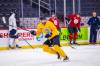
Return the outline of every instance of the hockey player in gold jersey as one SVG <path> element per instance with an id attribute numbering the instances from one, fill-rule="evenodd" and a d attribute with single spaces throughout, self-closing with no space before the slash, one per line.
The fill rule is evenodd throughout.
<path id="1" fill-rule="evenodd" d="M 37 36 L 36 34 L 37 38 L 38 38 L 38 37 L 41 33 L 45 33 L 45 37 L 48 39 L 44 42 L 43 47 L 43 51 L 53 54 L 57 55 L 57 56 L 59 60 L 62 56 L 63 58 L 63 60 L 68 60 L 69 59 L 67 55 L 65 53 L 61 48 L 59 45 L 59 41 L 58 43 L 59 39 L 59 32 L 56 27 L 52 22 L 48 20 L 43 17 L 42 19 L 41 17 L 41 22 L 39 22 L 39 24 L 37 26 Z"/>

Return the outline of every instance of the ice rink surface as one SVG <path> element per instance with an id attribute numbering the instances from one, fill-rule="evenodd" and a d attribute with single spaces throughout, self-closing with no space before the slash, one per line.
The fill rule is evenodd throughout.
<path id="1" fill-rule="evenodd" d="M 67 53 L 70 59 L 69 61 L 65 62 L 61 60 L 58 60 L 56 55 L 49 54 L 42 51 L 42 49 L 38 48 L 40 49 L 16 49 L 12 50 L 0 51 L 0 66 L 100 66 L 100 45 L 86 45 L 84 46 L 76 46 L 76 49 L 73 49 L 67 46 L 61 48 Z"/>

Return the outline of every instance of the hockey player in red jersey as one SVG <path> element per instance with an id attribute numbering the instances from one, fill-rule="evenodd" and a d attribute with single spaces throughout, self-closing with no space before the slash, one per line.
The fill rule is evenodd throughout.
<path id="1" fill-rule="evenodd" d="M 80 31 L 80 23 L 81 19 L 79 14 L 72 14 L 68 15 L 66 19 L 67 21 L 69 34 L 70 44 L 78 44 L 76 42 L 76 40 L 78 36 L 78 31 Z M 73 43 L 72 42 L 73 40 Z"/>
<path id="2" fill-rule="evenodd" d="M 53 13 L 52 17 L 49 18 L 49 21 L 53 22 L 57 29 L 60 30 L 59 20 Z"/>
<path id="3" fill-rule="evenodd" d="M 60 35 L 60 32 L 61 31 L 59 22 L 60 22 L 58 18 L 57 18 L 55 14 L 53 14 L 49 19 L 49 21 L 53 22 L 53 23 L 56 27 L 59 32 Z M 59 43 L 59 47 L 60 45 L 60 36 L 59 37 L 59 42 L 58 40 Z"/>

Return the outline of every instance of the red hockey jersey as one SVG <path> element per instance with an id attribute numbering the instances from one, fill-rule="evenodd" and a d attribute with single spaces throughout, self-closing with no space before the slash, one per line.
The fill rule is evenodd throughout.
<path id="1" fill-rule="evenodd" d="M 56 16 L 56 18 L 52 17 L 48 20 L 52 22 L 53 22 L 57 29 L 60 29 L 59 20 Z"/>
<path id="2" fill-rule="evenodd" d="M 79 16 L 78 18 L 76 14 L 71 14 L 66 17 L 70 19 L 70 22 L 68 23 L 70 27 L 75 27 L 80 28 L 80 24 L 81 18 Z"/>

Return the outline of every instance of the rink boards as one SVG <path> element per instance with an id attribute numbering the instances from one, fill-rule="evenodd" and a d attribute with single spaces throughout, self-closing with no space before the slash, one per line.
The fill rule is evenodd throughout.
<path id="1" fill-rule="evenodd" d="M 31 48 L 29 46 L 25 41 L 25 40 L 35 48 L 36 47 L 41 47 L 41 46 L 46 39 L 47 38 L 44 38 L 43 34 L 40 39 L 36 39 L 36 36 L 31 35 L 28 31 L 22 30 L 18 30 L 18 33 L 21 37 L 20 36 L 16 42 L 19 46 L 22 46 L 22 48 Z M 89 35 L 90 31 L 89 33 L 89 28 L 85 27 L 82 27 L 81 30 L 82 31 L 78 33 L 77 43 L 78 42 L 80 44 L 85 45 L 83 44 L 88 44 L 89 39 Z M 0 50 L 4 49 L 8 49 L 9 39 L 8 30 L 0 30 L 0 35 L 4 36 L 1 38 L 0 39 Z M 68 41 L 69 43 L 69 39 L 68 35 L 69 37 L 68 29 L 66 28 L 62 28 L 61 31 L 61 35 L 60 33 L 61 36 L 60 37 L 61 45 L 67 45 Z M 100 43 L 100 29 L 98 32 L 97 39 L 97 43 Z M 29 30 L 31 30 L 30 28 Z M 24 41 L 23 39 L 24 37 Z"/>

